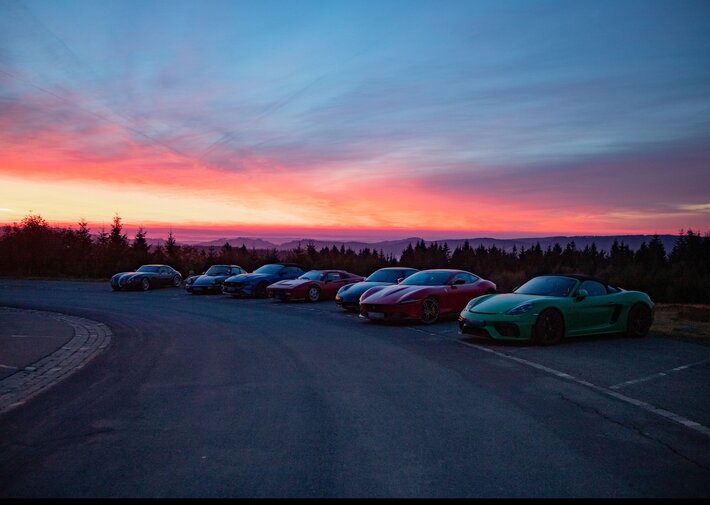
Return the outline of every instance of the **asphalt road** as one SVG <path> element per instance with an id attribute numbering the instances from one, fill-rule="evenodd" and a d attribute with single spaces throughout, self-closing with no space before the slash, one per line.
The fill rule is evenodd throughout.
<path id="1" fill-rule="evenodd" d="M 430 326 L 374 324 L 342 311 L 331 302 L 311 304 L 190 295 L 175 287 L 144 292 L 112 292 L 108 283 L 0 280 L 0 306 L 52 311 L 105 324 L 113 332 L 110 345 L 77 372 L 17 408 L 0 415 L 0 497 L 590 497 L 710 497 L 710 347 L 653 336 L 638 340 L 624 337 L 583 339 L 548 348 L 463 340 L 453 319 Z"/>

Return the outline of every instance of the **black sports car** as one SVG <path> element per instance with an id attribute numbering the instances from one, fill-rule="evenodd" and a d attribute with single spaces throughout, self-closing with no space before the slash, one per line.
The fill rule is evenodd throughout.
<path id="1" fill-rule="evenodd" d="M 203 293 L 222 293 L 222 283 L 230 276 L 247 273 L 245 269 L 236 265 L 212 265 L 203 274 L 189 277 L 185 282 L 185 290 L 190 293 L 194 294 Z"/>
<path id="2" fill-rule="evenodd" d="M 180 287 L 182 283 L 182 275 L 170 265 L 152 264 L 140 266 L 136 271 L 130 272 L 123 272 L 115 274 L 111 279 L 110 283 L 113 290 L 127 290 L 131 289 L 147 291 L 152 288 L 169 286 L 176 287 Z"/>

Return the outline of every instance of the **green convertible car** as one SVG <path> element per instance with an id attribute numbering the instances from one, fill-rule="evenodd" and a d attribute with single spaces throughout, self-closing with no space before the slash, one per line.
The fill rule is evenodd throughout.
<path id="1" fill-rule="evenodd" d="M 460 333 L 482 336 L 504 340 L 530 340 L 541 345 L 548 345 L 560 342 L 563 338 L 584 335 L 618 333 L 641 337 L 647 334 L 653 322 L 654 304 L 646 293 L 635 291 L 630 291 L 611 286 L 601 280 L 582 275 L 546 275 L 533 278 L 511 293 L 483 295 L 472 299 L 459 315 Z"/>

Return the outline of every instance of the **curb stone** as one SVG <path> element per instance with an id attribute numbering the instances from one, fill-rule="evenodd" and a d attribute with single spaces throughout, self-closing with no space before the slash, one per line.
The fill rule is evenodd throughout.
<path id="1" fill-rule="evenodd" d="M 51 387 L 80 369 L 105 349 L 110 344 L 112 332 L 106 325 L 87 319 L 46 311 L 0 307 L 0 311 L 7 313 L 14 313 L 35 314 L 39 316 L 48 317 L 68 324 L 74 329 L 74 336 L 64 345 L 52 353 L 6 377 L 0 381 L 0 414 L 7 412 L 25 403 L 33 397 Z"/>

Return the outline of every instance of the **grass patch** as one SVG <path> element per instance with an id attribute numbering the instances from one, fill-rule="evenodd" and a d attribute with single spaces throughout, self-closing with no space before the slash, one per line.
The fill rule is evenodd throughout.
<path id="1" fill-rule="evenodd" d="M 655 313 L 654 322 L 651 330 L 657 332 L 662 333 L 666 336 L 702 343 L 710 344 L 710 305 L 674 304 L 657 304 L 655 308 Z"/>

